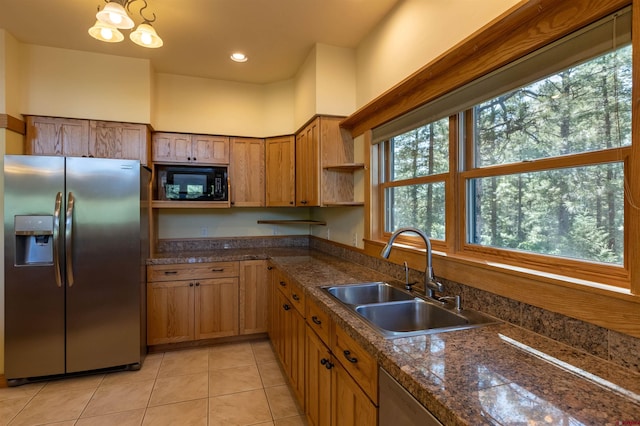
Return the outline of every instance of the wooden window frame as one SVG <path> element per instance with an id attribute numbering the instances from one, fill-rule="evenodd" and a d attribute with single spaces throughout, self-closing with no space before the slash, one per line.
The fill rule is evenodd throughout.
<path id="1" fill-rule="evenodd" d="M 406 113 L 598 20 L 628 5 L 632 5 L 634 15 L 632 32 L 633 62 L 640 65 L 640 0 L 613 0 L 605 2 L 595 0 L 543 1 L 520 3 L 459 44 L 347 118 L 342 124 L 354 137 L 364 135 L 364 144 L 371 147 L 365 162 L 370 177 L 365 180 L 365 253 L 377 257 L 388 236 L 384 231 L 384 223 L 377 214 L 384 206 L 377 148 L 372 142 L 372 129 Z M 453 226 L 447 226 L 447 232 L 454 232 L 455 237 L 449 241 L 449 248 L 434 248 L 433 265 L 437 276 L 471 286 L 636 337 L 640 336 L 640 256 L 635 255 L 640 249 L 640 210 L 625 205 L 625 263 L 627 276 L 612 281 L 610 275 L 602 274 L 602 281 L 589 275 L 567 276 L 560 271 L 536 271 L 525 263 L 508 264 L 503 257 L 475 253 L 466 247 L 461 236 L 465 235 L 463 222 L 465 206 L 464 181 L 480 173 L 468 167 L 466 172 L 459 172 L 457 167 L 452 167 L 453 197 L 458 201 L 452 214 Z M 634 66 L 632 102 L 632 145 L 614 154 L 619 162 L 623 156 L 629 186 L 627 194 L 634 200 L 640 200 L 640 109 L 640 66 Z M 391 250 L 390 261 L 399 264 L 406 260 L 411 267 L 420 270 L 424 269 L 424 250 L 409 243 Z M 465 162 L 471 157 L 468 142 L 462 145 Z M 466 113 L 463 127 L 469 127 L 471 118 Z M 456 73 L 448 73 L 449 69 L 457 69 Z M 456 161 L 460 155 L 451 153 Z"/>

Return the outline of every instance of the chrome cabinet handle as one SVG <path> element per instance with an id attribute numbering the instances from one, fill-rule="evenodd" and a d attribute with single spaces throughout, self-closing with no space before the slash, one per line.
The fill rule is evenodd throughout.
<path id="1" fill-rule="evenodd" d="M 75 202 L 75 198 L 72 192 L 69 192 L 68 196 L 65 226 L 65 242 L 67 251 L 66 256 L 66 264 L 67 284 L 70 288 L 74 285 L 73 262 L 73 219 Z"/>
<path id="2" fill-rule="evenodd" d="M 343 352 L 344 356 L 349 362 L 353 363 L 357 363 L 358 359 L 354 357 L 352 357 L 349 350 L 344 350 Z"/>
<path id="3" fill-rule="evenodd" d="M 167 275 L 174 275 L 178 274 L 178 271 L 164 271 L 164 274 Z"/>
<path id="4" fill-rule="evenodd" d="M 290 310 L 292 308 L 287 304 L 283 304 L 283 309 L 286 311 Z"/>
<path id="5" fill-rule="evenodd" d="M 60 233 L 60 220 L 62 201 L 62 192 L 58 192 L 56 196 L 55 202 L 53 224 L 53 251 L 54 263 L 55 275 L 56 283 L 59 288 L 62 287 L 62 274 L 61 272 L 62 266 L 60 262 L 59 241 Z"/>
<path id="6" fill-rule="evenodd" d="M 300 301 L 300 299 L 298 295 L 297 294 L 293 294 L 292 296 L 293 300 L 298 301 Z"/>
<path id="7" fill-rule="evenodd" d="M 286 286 L 286 282 L 282 281 L 280 281 L 279 284 L 284 287 Z"/>
<path id="8" fill-rule="evenodd" d="M 312 316 L 312 318 L 311 318 L 313 322 L 314 323 L 318 325 L 321 325 L 322 323 L 323 322 L 319 320 L 317 316 Z"/>
<path id="9" fill-rule="evenodd" d="M 212 268 L 211 271 L 214 272 L 223 272 L 224 270 L 224 268 Z"/>

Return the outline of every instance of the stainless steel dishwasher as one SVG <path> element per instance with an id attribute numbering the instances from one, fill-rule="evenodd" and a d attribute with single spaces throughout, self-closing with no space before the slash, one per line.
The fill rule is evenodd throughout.
<path id="1" fill-rule="evenodd" d="M 380 367 L 379 372 L 379 426 L 444 426 L 429 411 L 406 390 L 388 373 Z"/>

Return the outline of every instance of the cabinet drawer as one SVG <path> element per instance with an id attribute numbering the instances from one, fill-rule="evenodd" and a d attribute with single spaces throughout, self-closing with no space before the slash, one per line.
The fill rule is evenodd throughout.
<path id="1" fill-rule="evenodd" d="M 281 272 L 276 270 L 277 271 L 273 276 L 273 283 L 276 289 L 277 288 L 288 300 L 290 297 L 291 281 L 287 278 Z"/>
<path id="2" fill-rule="evenodd" d="M 304 317 L 305 315 L 305 296 L 304 292 L 302 288 L 299 284 L 295 282 L 291 282 L 290 289 L 290 296 L 289 298 L 293 305 L 300 314 Z"/>
<path id="3" fill-rule="evenodd" d="M 210 263 L 184 264 L 162 265 L 151 265 L 147 267 L 148 282 L 169 281 L 199 279 L 207 279 L 231 277 L 237 277 L 239 274 L 239 269 L 238 262 L 214 262 Z"/>
<path id="4" fill-rule="evenodd" d="M 330 346 L 330 342 L 331 320 L 328 314 L 322 310 L 311 300 L 307 298 L 306 303 L 306 319 L 308 324 L 316 333 L 327 346 Z"/>
<path id="5" fill-rule="evenodd" d="M 354 340 L 349 336 L 339 327 L 335 327 L 334 341 L 332 347 L 334 355 L 375 404 L 377 404 L 377 382 L 378 370 L 377 363 L 373 357 L 367 352 Z"/>

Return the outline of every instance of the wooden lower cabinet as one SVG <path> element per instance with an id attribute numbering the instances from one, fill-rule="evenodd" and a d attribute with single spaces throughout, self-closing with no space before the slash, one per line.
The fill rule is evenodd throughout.
<path id="1" fill-rule="evenodd" d="M 147 273 L 147 345 L 157 345 L 251 334 L 262 333 L 267 330 L 267 282 L 266 260 L 202 263 L 195 264 L 149 265 Z"/>
<path id="2" fill-rule="evenodd" d="M 306 412 L 309 425 L 314 426 L 331 426 L 331 389 L 332 379 L 334 375 L 333 369 L 334 365 L 333 358 L 328 348 L 320 339 L 310 327 L 307 327 L 306 340 L 306 376 L 305 399 Z"/>
<path id="3" fill-rule="evenodd" d="M 276 352 L 289 379 L 292 388 L 301 406 L 304 407 L 305 360 L 305 319 L 295 308 L 285 293 L 279 289 L 286 287 L 279 285 L 283 278 L 275 271 L 271 271 L 276 273 L 272 276 L 271 295 L 272 307 L 270 328 L 269 332 Z"/>
<path id="4" fill-rule="evenodd" d="M 377 422 L 377 375 L 371 378 L 367 377 L 364 382 L 356 381 L 342 363 L 340 359 L 345 353 L 337 353 L 334 341 L 339 340 L 334 333 L 327 333 L 327 329 L 333 329 L 337 333 L 341 331 L 312 301 L 307 300 L 306 353 L 306 385 L 305 390 L 306 412 L 308 423 L 312 426 L 375 426 Z M 375 383 L 375 401 L 364 391 L 362 386 L 371 390 L 371 383 Z M 360 357 L 362 353 L 358 351 L 356 364 L 363 361 L 368 365 L 365 359 Z"/>
<path id="5" fill-rule="evenodd" d="M 225 337 L 238 335 L 239 331 L 239 319 L 238 315 L 239 295 L 239 286 L 237 278 L 224 278 L 220 279 L 197 280 L 195 284 L 195 317 L 194 321 L 195 325 L 195 333 L 194 337 L 196 340 L 203 339 Z"/>
<path id="6" fill-rule="evenodd" d="M 240 334 L 243 335 L 267 332 L 268 316 L 267 317 L 268 303 L 268 296 L 269 278 L 266 260 L 251 260 L 240 262 L 239 278 L 240 282 Z"/>
<path id="7" fill-rule="evenodd" d="M 372 403 L 364 392 L 338 361 L 334 365 L 334 373 L 332 383 L 332 393 L 331 397 L 332 405 L 332 425 L 338 426 L 377 425 L 377 407 Z"/>
<path id="8" fill-rule="evenodd" d="M 194 317 L 193 313 L 194 299 L 193 282 L 187 281 L 170 281 L 166 282 L 148 283 L 147 288 L 147 341 L 149 345 L 184 342 L 194 340 Z"/>

